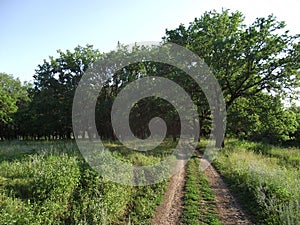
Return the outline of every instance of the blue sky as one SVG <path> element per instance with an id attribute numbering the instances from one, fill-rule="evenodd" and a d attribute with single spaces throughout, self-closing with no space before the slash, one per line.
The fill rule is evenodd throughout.
<path id="1" fill-rule="evenodd" d="M 32 77 L 37 66 L 50 56 L 56 56 L 56 49 L 73 49 L 78 45 L 92 44 L 102 52 L 106 52 L 114 49 L 119 41 L 124 44 L 145 41 L 160 41 L 165 33 L 165 29 L 174 29 L 181 23 L 188 25 L 196 17 L 200 17 L 203 12 L 215 9 L 219 11 L 223 8 L 242 11 L 246 18 L 246 22 L 250 23 L 257 17 L 266 16 L 273 12 L 279 19 L 287 22 L 288 28 L 293 33 L 300 33 L 300 0 L 271 1 L 265 0 L 244 1 L 234 0 L 177 0 L 169 1 L 159 0 L 137 1 L 113 0 L 109 1 L 97 0 L 80 1 L 76 0 L 29 0 L 25 1 L 17 0 L 0 0 L 0 26 L 1 30 L 0 41 L 0 72 L 12 74 L 24 81 L 32 81 Z"/>

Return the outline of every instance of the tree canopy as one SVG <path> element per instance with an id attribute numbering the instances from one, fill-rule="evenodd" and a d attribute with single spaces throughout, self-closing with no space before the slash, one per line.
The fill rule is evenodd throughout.
<path id="1" fill-rule="evenodd" d="M 11 132 L 11 131 L 14 118 L 14 114 L 18 111 L 20 105 L 23 102 L 28 100 L 27 90 L 25 89 L 29 86 L 26 84 L 22 85 L 19 79 L 15 79 L 12 75 L 9 75 L 5 73 L 0 73 L 0 139 L 4 137 L 8 138 L 10 136 L 16 134 Z"/>
<path id="2" fill-rule="evenodd" d="M 285 29 L 285 22 L 277 21 L 275 16 L 271 15 L 266 18 L 257 18 L 251 25 L 247 26 L 244 23 L 244 15 L 240 12 L 230 12 L 229 10 L 225 10 L 220 13 L 213 11 L 204 13 L 200 18 L 196 18 L 187 28 L 181 24 L 177 29 L 171 30 L 167 30 L 164 40 L 176 43 L 184 46 L 196 53 L 207 63 L 218 80 L 221 86 L 226 102 L 227 107 L 230 107 L 237 98 L 252 96 L 263 91 L 281 93 L 299 86 L 300 74 L 299 76 L 300 60 L 300 52 L 299 35 L 290 35 L 288 30 Z"/>
<path id="3" fill-rule="evenodd" d="M 177 29 L 167 30 L 162 43 L 172 42 L 187 48 L 195 53 L 207 64 L 219 83 L 225 100 L 228 116 L 228 135 L 259 140 L 263 139 L 275 143 L 280 143 L 291 140 L 299 140 L 300 115 L 299 107 L 293 106 L 287 109 L 281 101 L 288 95 L 296 95 L 296 89 L 300 84 L 300 34 L 293 35 L 287 30 L 284 22 L 278 21 L 274 15 L 263 18 L 257 18 L 251 25 L 246 25 L 243 14 L 237 11 L 224 10 L 220 12 L 215 11 L 205 12 L 201 17 L 197 18 L 186 27 L 182 23 Z M 156 50 L 150 47 L 134 48 L 130 50 L 124 45 L 118 44 L 117 50 L 106 53 L 101 53 L 90 45 L 78 46 L 73 50 L 62 51 L 58 49 L 58 58 L 50 57 L 37 67 L 34 77 L 33 86 L 21 85 L 20 81 L 4 73 L 0 73 L 0 139 L 15 138 L 17 134 L 25 138 L 64 138 L 68 139 L 74 137 L 72 130 L 72 104 L 75 91 L 81 78 L 88 68 L 92 68 L 95 62 L 101 62 L 109 67 L 108 71 L 115 71 L 116 67 L 115 61 L 122 62 L 130 55 L 136 57 L 144 52 L 150 54 Z M 211 120 L 219 113 L 217 109 L 211 110 L 203 91 L 199 86 L 182 71 L 169 65 L 155 62 L 143 61 L 128 65 L 114 73 L 104 84 L 103 88 L 98 97 L 96 109 L 96 122 L 99 135 L 103 138 L 115 139 L 115 135 L 111 125 L 111 107 L 117 95 L 127 84 L 142 77 L 153 76 L 163 76 L 179 84 L 190 95 L 198 110 L 201 135 L 208 135 L 212 128 Z M 130 112 L 131 128 L 136 136 L 144 138 L 149 135 L 148 121 L 157 116 L 165 118 L 168 128 L 167 135 L 171 135 L 176 139 L 180 131 L 178 115 L 172 106 L 159 98 L 148 98 L 137 103 Z M 83 126 L 81 136 L 92 137 L 95 131 L 91 131 L 88 126 Z"/>

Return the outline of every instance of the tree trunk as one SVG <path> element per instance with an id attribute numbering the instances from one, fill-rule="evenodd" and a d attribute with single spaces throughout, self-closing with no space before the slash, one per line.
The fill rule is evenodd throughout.
<path id="1" fill-rule="evenodd" d="M 173 138 L 173 142 L 176 142 L 176 135 L 173 135 L 172 140 Z"/>
<path id="2" fill-rule="evenodd" d="M 224 145 L 225 127 L 226 111 L 225 111 L 226 109 L 221 107 L 223 106 L 218 102 L 217 101 L 216 107 L 213 113 L 214 121 L 213 128 L 213 132 L 215 139 L 215 147 L 218 148 L 222 148 L 226 145 Z"/>

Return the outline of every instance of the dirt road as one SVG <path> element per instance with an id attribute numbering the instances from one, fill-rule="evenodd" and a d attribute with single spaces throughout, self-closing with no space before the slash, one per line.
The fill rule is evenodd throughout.
<path id="1" fill-rule="evenodd" d="M 184 202 L 183 198 L 184 196 L 184 190 L 186 173 L 185 168 L 184 166 L 179 172 L 173 175 L 171 179 L 166 192 L 164 196 L 163 201 L 161 205 L 157 207 L 155 214 L 152 220 L 151 221 L 153 225 L 176 225 L 181 224 L 180 222 L 180 218 L 182 214 Z M 179 161 L 179 165 L 183 166 L 184 162 L 183 161 Z"/>
<path id="2" fill-rule="evenodd" d="M 248 215 L 243 211 L 235 198 L 230 192 L 227 186 L 222 179 L 219 174 L 211 164 L 200 156 L 201 162 L 205 169 L 204 172 L 208 179 L 210 184 L 210 186 L 214 193 L 217 210 L 217 212 L 223 225 L 227 225 L 248 224 L 254 224 L 250 220 Z"/>
<path id="3" fill-rule="evenodd" d="M 205 169 L 204 172 L 208 179 L 210 184 L 210 186 L 214 193 L 217 211 L 217 213 L 223 225 L 252 224 L 250 218 L 241 208 L 234 196 L 230 192 L 227 186 L 222 179 L 219 174 L 215 169 L 209 162 L 204 159 L 202 159 L 200 154 L 197 154 L 200 160 Z M 154 215 L 151 221 L 153 225 L 177 225 L 182 223 L 180 221 L 183 210 L 184 204 L 184 189 L 186 177 L 186 167 L 184 167 L 172 177 L 165 193 L 162 204 L 158 206 Z M 184 161 L 179 161 L 179 166 L 181 162 L 183 166 Z"/>

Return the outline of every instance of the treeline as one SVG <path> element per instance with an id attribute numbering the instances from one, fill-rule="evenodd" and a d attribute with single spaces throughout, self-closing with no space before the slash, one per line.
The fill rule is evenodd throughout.
<path id="1" fill-rule="evenodd" d="M 298 106 L 284 107 L 283 99 L 298 97 L 295 88 L 299 87 L 300 50 L 299 35 L 292 35 L 285 28 L 285 23 L 277 20 L 273 15 L 263 18 L 258 18 L 249 26 L 245 26 L 243 13 L 226 10 L 219 13 L 214 11 L 204 13 L 201 17 L 196 19 L 187 27 L 181 24 L 177 29 L 167 30 L 163 39 L 163 43 L 172 42 L 187 48 L 197 54 L 208 65 L 220 84 L 227 108 L 227 122 L 226 135 L 274 143 L 300 143 L 300 110 Z M 72 104 L 75 91 L 83 74 L 97 62 L 107 62 L 113 71 L 116 67 L 112 62 L 143 51 L 152 51 L 153 47 L 137 48 L 131 51 L 125 46 L 119 44 L 117 50 L 106 53 L 101 53 L 90 45 L 84 47 L 78 46 L 72 51 L 58 51 L 58 58 L 51 57 L 38 66 L 34 75 L 34 83 L 21 85 L 20 81 L 4 73 L 0 77 L 0 139 L 69 139 L 74 138 L 72 127 Z M 163 76 L 177 83 L 189 94 L 196 105 L 199 115 L 200 132 L 202 136 L 209 135 L 213 116 L 203 92 L 197 84 L 182 71 L 171 66 L 159 63 L 144 61 L 127 66 L 113 74 L 104 84 L 97 101 L 96 110 L 96 118 L 97 132 L 102 138 L 115 139 L 115 135 L 111 125 L 111 108 L 114 100 L 122 88 L 134 80 L 149 76 Z M 141 101 L 132 108 L 130 124 L 134 134 L 138 137 L 144 138 L 149 135 L 148 122 L 154 117 L 160 116 L 166 121 L 168 129 L 167 135 L 175 137 L 180 134 L 180 128 L 179 117 L 174 107 L 161 99 L 152 97 Z M 82 138 L 89 138 L 94 135 L 88 126 L 83 128 Z"/>
<path id="2" fill-rule="evenodd" d="M 72 125 L 72 107 L 75 91 L 81 78 L 88 68 L 92 66 L 96 62 L 103 62 L 108 63 L 108 60 L 117 60 L 125 55 L 130 53 L 126 46 L 119 45 L 117 50 L 106 54 L 102 54 L 90 45 L 84 47 L 78 46 L 72 51 L 63 52 L 59 50 L 59 58 L 50 57 L 49 61 L 45 60 L 43 64 L 39 65 L 34 76 L 34 83 L 21 86 L 20 81 L 6 74 L 1 74 L 1 79 L 5 82 L 4 86 L 11 85 L 6 92 L 8 97 L 10 92 L 13 88 L 13 93 L 19 93 L 14 96 L 14 108 L 7 115 L 8 119 L 2 121 L 0 135 L 1 140 L 10 139 L 35 140 L 46 139 L 46 140 L 57 139 L 72 139 L 74 136 Z M 175 73 L 171 67 L 150 62 L 143 62 L 130 65 L 117 72 L 107 79 L 103 85 L 102 90 L 98 89 L 99 93 L 95 111 L 95 118 L 97 127 L 97 131 L 93 130 L 87 121 L 83 121 L 82 131 L 80 134 L 81 138 L 94 138 L 96 132 L 100 135 L 102 139 L 116 139 L 111 122 L 111 111 L 114 100 L 122 88 L 132 81 L 151 74 L 159 74 L 163 72 L 170 75 Z M 154 97 L 150 97 L 146 99 L 139 101 L 132 110 L 130 116 L 131 128 L 136 136 L 142 138 L 146 138 L 150 133 L 148 126 L 149 121 L 154 117 L 161 117 L 167 122 L 168 130 L 167 135 L 177 137 L 180 133 L 179 117 L 177 113 L 167 101 Z M 109 69 L 114 70 L 116 65 L 112 64 Z M 101 74 L 96 78 L 104 79 Z M 144 49 L 148 51 L 152 49 Z M 21 93 L 19 89 L 23 89 Z"/>

